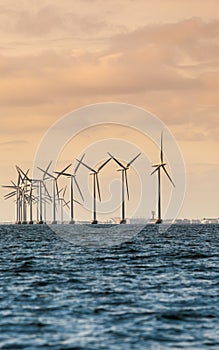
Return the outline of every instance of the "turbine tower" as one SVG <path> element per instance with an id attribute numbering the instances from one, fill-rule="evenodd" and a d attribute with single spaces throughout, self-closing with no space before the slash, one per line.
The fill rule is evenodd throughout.
<path id="1" fill-rule="evenodd" d="M 172 180 L 170 176 L 165 167 L 166 165 L 166 163 L 164 163 L 163 156 L 163 131 L 161 134 L 161 138 L 160 155 L 160 163 L 151 166 L 156 168 L 155 169 L 151 174 L 152 176 L 156 171 L 158 175 L 158 215 L 157 219 L 155 223 L 157 224 L 161 224 L 162 223 L 161 204 L 161 170 L 163 170 L 170 181 L 175 188 L 175 185 Z"/>
<path id="2" fill-rule="evenodd" d="M 121 171 L 122 177 L 122 210 L 120 224 L 126 224 L 125 211 L 125 186 L 126 188 L 128 201 L 129 199 L 129 191 L 128 186 L 127 171 L 130 167 L 133 162 L 142 154 L 140 153 L 138 154 L 125 166 L 116 158 L 111 154 L 108 151 L 108 153 L 113 160 L 121 167 L 118 171 Z"/>
<path id="3" fill-rule="evenodd" d="M 91 222 L 91 224 L 96 224 L 98 223 L 97 219 L 96 206 L 96 188 L 98 192 L 99 201 L 101 202 L 100 188 L 99 183 L 98 175 L 100 171 L 111 159 L 112 158 L 108 158 L 103 164 L 99 166 L 97 170 L 96 170 L 92 168 L 88 165 L 83 162 L 83 161 L 76 159 L 77 161 L 89 170 L 91 171 L 91 175 L 93 176 L 93 219 Z"/>
<path id="4" fill-rule="evenodd" d="M 76 178 L 76 174 L 83 159 L 85 155 L 86 154 L 83 154 L 75 169 L 73 174 L 69 173 L 65 173 L 66 169 L 64 169 L 61 171 L 60 172 L 56 171 L 55 173 L 61 176 L 61 175 L 70 178 L 70 219 L 69 224 L 73 224 L 75 223 L 74 216 L 74 202 L 75 202 L 81 205 L 81 203 L 80 203 L 74 199 L 74 183 L 79 193 L 82 200 L 83 201 L 84 201 L 84 197 L 83 196 Z"/>
<path id="5" fill-rule="evenodd" d="M 41 171 L 43 170 L 43 174 L 44 173 L 41 181 L 43 182 L 44 186 L 44 191 L 43 195 L 44 195 L 43 201 L 44 205 L 44 223 L 46 223 L 47 219 L 47 204 L 48 202 L 52 203 L 52 199 L 47 189 L 45 181 L 51 178 L 50 177 L 46 177 L 46 173 L 49 169 L 52 163 L 52 161 L 50 161 L 50 162 L 44 171 L 42 168 Z M 39 212 L 38 205 L 39 200 L 37 197 L 37 222 L 39 222 L 39 217 L 38 217 Z M 39 193 L 39 188 L 37 188 L 37 189 Z M 39 198 L 39 195 L 38 196 Z"/>

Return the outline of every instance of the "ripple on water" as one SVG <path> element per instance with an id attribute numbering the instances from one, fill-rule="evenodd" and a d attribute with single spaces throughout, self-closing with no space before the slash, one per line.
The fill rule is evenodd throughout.
<path id="1" fill-rule="evenodd" d="M 219 328 L 218 324 L 219 310 L 218 290 L 219 282 L 219 225 L 174 225 L 164 232 L 159 232 L 157 226 L 149 225 L 138 235 L 120 245 L 109 247 L 89 247 L 71 244 L 58 236 L 46 226 L 5 225 L 0 227 L 0 250 L 1 254 L 0 273 L 0 349 L 82 349 L 86 350 L 93 349 L 198 349 L 219 349 Z"/>

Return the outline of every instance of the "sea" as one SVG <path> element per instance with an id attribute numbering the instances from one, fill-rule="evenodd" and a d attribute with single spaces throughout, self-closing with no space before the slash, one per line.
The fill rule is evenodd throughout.
<path id="1" fill-rule="evenodd" d="M 80 244 L 80 237 L 74 242 L 55 232 L 48 225 L 0 225 L 0 349 L 25 350 L 45 349 L 62 350 L 68 349 L 81 350 L 119 350 L 150 349 L 154 350 L 167 349 L 219 349 L 219 224 L 210 225 L 173 225 L 163 230 L 159 225 L 147 225 L 137 233 L 109 244 L 109 231 L 107 235 L 107 244 L 86 244 L 86 225 L 83 230 L 83 244 Z M 100 239 L 104 242 L 104 234 Z"/>

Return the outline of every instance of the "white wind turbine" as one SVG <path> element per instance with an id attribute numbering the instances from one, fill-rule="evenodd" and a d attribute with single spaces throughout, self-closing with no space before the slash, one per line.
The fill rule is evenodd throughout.
<path id="1" fill-rule="evenodd" d="M 98 223 L 97 219 L 96 206 L 96 188 L 98 192 L 99 201 L 101 201 L 100 189 L 98 175 L 100 171 L 111 159 L 112 158 L 108 158 L 103 164 L 99 166 L 97 170 L 96 170 L 92 168 L 88 165 L 82 161 L 77 159 L 76 160 L 85 167 L 89 170 L 91 171 L 91 175 L 93 176 L 93 219 L 91 222 L 91 224 L 96 224 Z"/>
<path id="2" fill-rule="evenodd" d="M 129 192 L 127 175 L 127 171 L 130 167 L 133 162 L 141 155 L 141 153 L 137 154 L 132 160 L 125 165 L 124 165 L 116 158 L 111 154 L 108 151 L 108 153 L 113 160 L 121 167 L 118 171 L 121 171 L 122 177 L 122 210 L 120 224 L 126 224 L 125 209 L 125 188 L 126 186 L 127 195 L 128 201 L 129 199 Z"/>
<path id="3" fill-rule="evenodd" d="M 31 185 L 26 182 L 28 182 L 27 179 L 28 179 L 27 175 L 29 171 L 29 169 L 25 172 L 27 173 L 23 172 L 16 164 L 16 167 L 17 171 L 20 176 L 21 181 L 19 185 L 20 189 L 20 201 L 21 219 L 21 223 L 23 224 L 27 224 L 27 205 L 29 196 L 28 195 L 28 187 Z"/>
<path id="4" fill-rule="evenodd" d="M 163 156 L 163 133 L 161 133 L 161 137 L 160 156 L 160 163 L 151 166 L 156 168 L 155 169 L 151 174 L 152 176 L 156 171 L 158 175 L 158 217 L 155 223 L 157 224 L 161 224 L 162 223 L 161 206 L 161 170 L 163 170 L 170 181 L 175 188 L 175 185 L 172 180 L 170 176 L 165 167 L 166 165 L 166 163 L 164 163 Z"/>
<path id="5" fill-rule="evenodd" d="M 1 187 L 6 188 L 13 190 L 5 195 L 4 194 L 4 199 L 6 200 L 11 198 L 15 196 L 16 198 L 15 202 L 16 206 L 16 216 L 15 223 L 17 224 L 21 224 L 22 218 L 22 191 L 20 185 L 21 181 L 21 177 L 19 172 L 18 174 L 18 178 L 17 183 L 16 185 L 15 182 L 11 180 L 11 185 L 4 185 Z"/>
<path id="6" fill-rule="evenodd" d="M 84 201 L 84 197 L 83 196 L 77 180 L 76 178 L 76 174 L 83 159 L 85 155 L 86 154 L 83 154 L 74 171 L 72 175 L 72 173 L 68 173 L 66 172 L 66 168 L 59 172 L 58 171 L 54 172 L 59 175 L 57 176 L 64 176 L 70 178 L 70 219 L 69 223 L 72 224 L 76 223 L 75 222 L 74 215 L 74 202 L 75 202 L 81 205 L 81 203 L 80 203 L 74 199 L 74 194 L 75 190 L 74 187 L 76 187 L 79 193 L 82 200 L 83 201 Z"/>
<path id="7" fill-rule="evenodd" d="M 39 167 L 37 167 L 40 171 L 44 173 L 43 180 L 45 180 L 49 178 L 52 180 L 53 192 L 52 198 L 53 210 L 53 217 L 52 224 L 57 224 L 56 215 L 56 198 L 57 196 L 59 200 L 59 192 L 58 187 L 57 180 L 59 176 L 58 174 L 56 177 L 50 173 L 48 171 L 52 163 L 52 161 L 51 161 L 45 170 Z M 70 164 L 64 169 L 66 170 L 72 165 Z M 48 178 L 45 177 L 47 176 Z"/>
<path id="8" fill-rule="evenodd" d="M 36 220 L 38 224 L 42 224 L 44 223 L 43 218 L 42 208 L 44 200 L 43 195 L 43 188 L 45 193 L 49 196 L 49 194 L 45 185 L 44 181 L 41 179 L 34 179 L 27 176 L 20 167 L 16 166 L 18 173 L 27 181 L 25 182 L 29 182 L 30 186 L 30 190 L 28 196 L 28 201 L 30 209 L 30 217 L 29 224 L 33 224 L 33 202 L 37 202 L 37 220 Z M 33 196 L 33 189 L 36 188 L 37 190 L 37 197 Z"/>

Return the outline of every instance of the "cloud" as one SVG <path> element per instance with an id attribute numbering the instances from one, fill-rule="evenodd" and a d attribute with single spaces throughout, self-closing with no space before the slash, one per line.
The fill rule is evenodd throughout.
<path id="1" fill-rule="evenodd" d="M 63 106 L 68 106 L 72 109 L 77 101 L 83 104 L 108 100 L 116 100 L 139 104 L 144 107 L 148 106 L 167 122 L 176 125 L 186 124 L 194 130 L 194 135 L 190 134 L 189 138 L 210 137 L 211 131 L 207 133 L 197 130 L 197 122 L 200 127 L 208 126 L 211 119 L 209 130 L 213 130 L 218 122 L 218 100 L 219 78 L 218 59 L 219 51 L 216 34 L 219 30 L 219 20 L 206 23 L 199 19 L 193 18 L 177 23 L 168 23 L 150 26 L 146 26 L 130 32 L 114 36 L 107 41 L 107 49 L 96 51 L 87 51 L 83 49 L 70 48 L 60 51 L 48 49 L 34 55 L 21 55 L 16 57 L 0 56 L 0 70 L 1 76 L 0 99 L 1 106 L 6 107 L 10 106 L 28 109 L 28 114 L 32 107 L 39 112 L 35 119 L 36 124 L 44 111 L 57 114 L 57 110 L 64 110 Z"/>
<path id="2" fill-rule="evenodd" d="M 14 145 L 25 144 L 28 142 L 24 140 L 9 140 L 11 141 L 1 142 L 0 143 L 1 146 L 8 145 Z"/>
<path id="3" fill-rule="evenodd" d="M 211 39 L 217 39 L 217 32 L 219 21 L 217 20 L 209 22 L 205 22 L 200 18 L 195 17 L 178 22 L 168 23 L 164 23 L 153 25 L 147 25 L 130 32 L 124 33 L 117 35 L 111 39 L 112 44 L 117 47 L 129 50 L 134 48 L 143 47 L 151 43 L 161 44 L 162 46 L 171 45 L 177 45 L 181 46 L 183 42 L 186 47 L 195 41 L 201 42 L 207 38 Z"/>
<path id="4" fill-rule="evenodd" d="M 92 15 L 84 15 L 75 11 L 65 9 L 65 7 L 60 7 L 59 3 L 51 3 L 44 6 L 38 6 L 38 8 L 28 7 L 30 6 L 14 9 L 2 8 L 0 15 L 0 31 L 9 35 L 11 32 L 15 37 L 17 36 L 29 38 L 42 38 L 44 39 L 52 37 L 59 38 L 67 35 L 74 37 L 78 35 L 83 36 L 86 34 L 90 36 L 93 33 L 97 34 L 97 32 L 108 27 L 105 21 Z"/>

